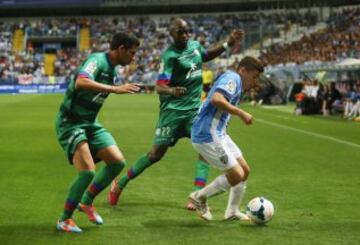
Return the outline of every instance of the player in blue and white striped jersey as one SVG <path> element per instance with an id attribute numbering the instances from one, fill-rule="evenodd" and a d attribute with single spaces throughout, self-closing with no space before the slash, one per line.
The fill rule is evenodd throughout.
<path id="1" fill-rule="evenodd" d="M 248 125 L 252 123 L 253 119 L 252 115 L 237 107 L 241 97 L 242 91 L 247 90 L 254 86 L 258 77 L 263 71 L 263 65 L 258 59 L 247 56 L 241 60 L 234 70 L 229 70 L 219 76 L 211 90 L 208 97 L 194 121 L 191 132 L 191 139 L 193 146 L 210 165 L 225 172 L 204 188 L 190 194 L 190 198 L 200 215 L 200 217 L 206 220 L 212 220 L 212 216 L 207 204 L 207 199 L 220 193 L 230 189 L 229 199 L 225 215 L 225 219 L 249 220 L 247 216 L 239 211 L 240 202 L 244 194 L 246 186 L 246 182 L 250 169 L 241 151 L 226 132 L 227 125 L 230 119 L 231 115 L 238 116 L 244 123 Z"/>

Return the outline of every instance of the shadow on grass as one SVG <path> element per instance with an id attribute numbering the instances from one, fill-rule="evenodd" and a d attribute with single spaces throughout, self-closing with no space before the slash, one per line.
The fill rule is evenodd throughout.
<path id="1" fill-rule="evenodd" d="M 126 202 L 122 202 L 115 206 L 109 206 L 109 204 L 105 202 L 103 202 L 96 204 L 96 207 L 107 208 L 109 208 L 114 211 L 124 213 L 128 212 L 132 212 L 132 210 L 137 210 L 141 209 L 148 210 L 150 209 L 162 211 L 167 210 L 184 210 L 185 212 L 185 208 L 178 203 L 176 202 L 162 201 L 158 201 L 148 200 L 150 201 L 138 202 L 131 202 L 133 201 Z"/>
<path id="2" fill-rule="evenodd" d="M 207 229 L 220 228 L 236 228 L 240 227 L 246 229 L 265 229 L 268 227 L 265 225 L 258 225 L 244 221 L 228 221 L 220 220 L 206 221 L 202 220 L 194 214 L 194 220 L 182 219 L 155 219 L 148 221 L 142 223 L 144 227 L 154 229 L 163 229 L 169 227 L 193 228 Z"/>
<path id="3" fill-rule="evenodd" d="M 79 237 L 85 237 L 95 232 L 101 230 L 100 227 L 91 224 L 82 226 L 81 227 L 85 233 L 80 234 L 68 233 L 56 230 L 55 223 L 46 223 L 38 224 L 34 223 L 32 224 L 18 224 L 4 225 L 0 226 L 0 236 L 1 244 L 45 244 L 52 240 L 54 244 L 55 243 L 63 241 L 63 239 Z"/>
<path id="4" fill-rule="evenodd" d="M 191 220 L 187 220 L 167 219 L 156 219 L 158 220 L 153 219 L 145 222 L 142 222 L 142 225 L 147 228 L 154 229 L 159 230 L 157 229 L 162 229 L 170 227 L 192 228 L 203 229 L 209 229 L 216 228 L 216 223 L 218 222 L 208 222 L 197 219 Z"/>

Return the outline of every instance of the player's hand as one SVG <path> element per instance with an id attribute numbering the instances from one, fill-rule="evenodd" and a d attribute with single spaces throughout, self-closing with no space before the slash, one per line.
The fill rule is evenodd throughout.
<path id="1" fill-rule="evenodd" d="M 114 93 L 118 94 L 131 93 L 131 94 L 140 91 L 140 87 L 138 85 L 134 84 L 127 83 L 129 84 L 126 84 L 118 86 L 114 86 Z"/>
<path id="2" fill-rule="evenodd" d="M 172 96 L 179 98 L 177 97 L 181 97 L 184 96 L 186 92 L 186 88 L 184 87 L 171 87 L 171 95 L 174 95 Z"/>
<path id="3" fill-rule="evenodd" d="M 253 116 L 250 114 L 246 112 L 243 112 L 240 116 L 240 117 L 245 124 L 248 125 L 252 124 L 253 120 Z"/>
<path id="4" fill-rule="evenodd" d="M 245 32 L 243 30 L 239 29 L 236 29 L 232 31 L 229 37 L 227 42 L 230 47 L 234 45 L 235 43 L 240 41 L 245 35 Z"/>

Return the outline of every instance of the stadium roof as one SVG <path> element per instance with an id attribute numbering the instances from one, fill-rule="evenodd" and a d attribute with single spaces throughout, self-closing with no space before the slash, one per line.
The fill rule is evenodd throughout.
<path id="1" fill-rule="evenodd" d="M 318 6 L 334 6 L 360 4 L 360 0 L 309 0 L 303 1 L 281 0 L 175 0 L 84 0 L 0 0 L 0 17 L 48 16 L 73 16 L 96 15 L 124 15 L 159 14 L 173 14 L 196 13 L 219 12 L 229 12 L 240 11 L 238 12 L 265 10 L 284 9 L 307 8 Z"/>

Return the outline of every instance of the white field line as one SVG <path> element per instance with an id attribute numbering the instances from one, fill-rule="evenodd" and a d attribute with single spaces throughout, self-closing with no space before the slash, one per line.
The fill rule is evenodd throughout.
<path id="1" fill-rule="evenodd" d="M 339 139 L 329 136 L 316 133 L 304 130 L 291 127 L 276 123 L 266 120 L 258 118 L 257 119 L 256 117 L 255 122 L 259 122 L 276 127 L 291 131 L 293 131 L 304 134 L 312 136 L 335 142 L 346 145 L 354 147 L 360 148 L 360 145 L 355 143 L 354 143 Z"/>

